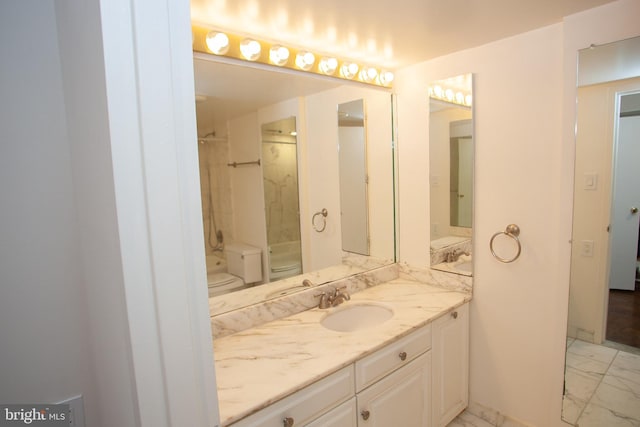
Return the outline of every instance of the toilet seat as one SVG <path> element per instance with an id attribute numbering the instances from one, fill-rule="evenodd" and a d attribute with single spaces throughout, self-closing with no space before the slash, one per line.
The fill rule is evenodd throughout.
<path id="1" fill-rule="evenodd" d="M 244 283 L 240 278 L 235 276 L 228 273 L 216 273 L 208 275 L 208 281 L 209 297 L 220 295 L 239 289 L 246 287 Z"/>

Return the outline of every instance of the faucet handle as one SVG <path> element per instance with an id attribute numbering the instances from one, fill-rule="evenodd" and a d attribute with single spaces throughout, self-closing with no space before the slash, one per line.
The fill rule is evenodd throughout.
<path id="1" fill-rule="evenodd" d="M 329 308 L 331 305 L 330 301 L 330 297 L 327 293 L 323 291 L 318 294 L 315 294 L 314 297 L 319 298 L 320 298 L 319 305 L 318 303 L 318 308 L 323 309 Z"/>

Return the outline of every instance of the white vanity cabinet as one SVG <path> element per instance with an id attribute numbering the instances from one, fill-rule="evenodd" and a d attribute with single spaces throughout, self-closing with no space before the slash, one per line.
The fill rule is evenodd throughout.
<path id="1" fill-rule="evenodd" d="M 431 359 L 431 354 L 427 351 L 414 360 L 357 394 L 358 427 L 387 427 L 391 426 L 414 427 L 424 427 L 429 426 L 430 417 L 429 402 Z"/>
<path id="2" fill-rule="evenodd" d="M 232 427 L 299 427 L 307 425 L 333 409 L 344 402 L 354 397 L 354 372 L 352 364 L 255 413 L 233 424 Z M 323 425 L 334 427 L 352 427 L 354 424 L 340 423 L 341 418 L 337 417 L 335 421 Z"/>
<path id="3" fill-rule="evenodd" d="M 432 410 L 433 416 L 432 427 L 444 427 L 456 417 L 468 404 L 469 343 L 469 304 L 467 303 L 432 322 L 432 361 L 433 365 L 432 386 Z"/>
<path id="4" fill-rule="evenodd" d="M 468 405 L 468 303 L 415 331 L 281 400 L 233 424 L 232 427 L 416 427 L 445 426 Z"/>

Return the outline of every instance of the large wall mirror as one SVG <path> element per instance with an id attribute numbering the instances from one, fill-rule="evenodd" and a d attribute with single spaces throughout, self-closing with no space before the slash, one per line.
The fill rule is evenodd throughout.
<path id="1" fill-rule="evenodd" d="M 200 53 L 194 53 L 194 63 L 204 234 L 211 312 L 215 315 L 305 289 L 312 283 L 316 285 L 395 262 L 393 133 L 392 128 L 393 99 L 390 90 L 228 61 Z"/>
<path id="2" fill-rule="evenodd" d="M 430 242 L 431 268 L 463 275 L 472 275 L 472 257 L 473 177 L 474 151 L 472 102 L 472 75 L 468 74 L 433 82 L 429 91 L 430 208 Z"/>
<path id="3" fill-rule="evenodd" d="M 640 425 L 640 294 L 638 268 L 640 257 L 639 229 L 640 225 L 640 88 L 640 37 L 581 50 L 579 54 L 577 103 L 575 177 L 571 267 L 563 420 L 574 425 Z"/>

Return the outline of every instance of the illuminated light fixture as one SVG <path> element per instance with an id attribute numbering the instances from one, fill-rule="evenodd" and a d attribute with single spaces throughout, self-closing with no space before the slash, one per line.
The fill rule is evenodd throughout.
<path id="1" fill-rule="evenodd" d="M 394 79 L 394 75 L 392 72 L 388 71 L 381 71 L 378 77 L 378 81 L 381 85 L 386 86 L 390 86 Z"/>
<path id="2" fill-rule="evenodd" d="M 445 92 L 445 97 L 449 102 L 453 102 L 455 98 L 454 93 L 452 89 L 446 89 Z"/>
<path id="3" fill-rule="evenodd" d="M 297 136 L 297 132 L 295 131 L 291 131 L 290 134 L 292 136 Z"/>
<path id="4" fill-rule="evenodd" d="M 326 57 L 321 59 L 319 65 L 319 69 L 323 74 L 330 75 L 334 74 L 337 68 L 338 64 L 338 60 L 335 58 L 330 57 Z"/>
<path id="5" fill-rule="evenodd" d="M 228 36 L 225 33 L 213 31 L 207 32 L 206 41 L 206 45 L 210 51 L 217 55 L 223 55 L 227 53 L 230 45 Z"/>
<path id="6" fill-rule="evenodd" d="M 390 87 L 393 80 L 393 73 L 389 71 L 382 71 L 378 68 L 363 65 L 354 61 L 322 54 L 302 48 L 294 47 L 284 44 L 252 37 L 248 35 L 236 34 L 194 24 L 192 28 L 193 51 L 206 54 L 213 54 L 234 60 L 249 61 L 272 67 L 276 66 L 293 70 L 327 76 L 334 78 L 348 80 L 356 80 L 362 83 L 378 86 Z"/>
<path id="7" fill-rule="evenodd" d="M 310 70 L 315 62 L 315 57 L 312 52 L 306 51 L 300 51 L 296 56 L 296 60 L 295 62 L 297 67 L 301 69 L 306 71 Z"/>
<path id="8" fill-rule="evenodd" d="M 282 66 L 286 64 L 288 60 L 290 55 L 289 51 L 286 47 L 279 45 L 274 45 L 270 50 L 270 59 L 273 64 L 280 66 Z"/>
<path id="9" fill-rule="evenodd" d="M 465 94 L 464 91 L 460 91 L 449 88 L 443 87 L 439 85 L 429 86 L 428 92 L 430 98 L 438 99 L 450 103 L 470 107 L 472 106 L 472 94 Z"/>
<path id="10" fill-rule="evenodd" d="M 348 79 L 352 79 L 357 75 L 359 68 L 358 64 L 346 62 L 341 66 L 340 71 L 340 75 L 345 78 Z"/>
<path id="11" fill-rule="evenodd" d="M 375 81 L 378 75 L 378 71 L 375 68 L 371 67 L 365 67 L 360 71 L 359 76 L 360 80 L 365 82 L 370 83 Z"/>
<path id="12" fill-rule="evenodd" d="M 243 40 L 240 44 L 240 49 L 242 56 L 246 59 L 250 61 L 255 61 L 260 57 L 261 51 L 261 46 L 259 42 L 252 39 L 248 38 Z"/>

